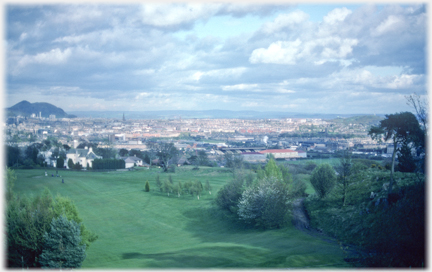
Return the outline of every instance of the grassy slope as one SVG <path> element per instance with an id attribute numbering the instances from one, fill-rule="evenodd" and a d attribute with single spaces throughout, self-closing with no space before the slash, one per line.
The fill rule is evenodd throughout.
<path id="1" fill-rule="evenodd" d="M 16 192 L 28 194 L 39 194 L 46 185 L 54 195 L 59 193 L 72 199 L 77 206 L 86 226 L 100 236 L 87 251 L 87 256 L 82 268 L 175 268 L 272 267 L 342 267 L 347 265 L 343 260 L 345 253 L 337 246 L 307 235 L 290 226 L 281 230 L 262 231 L 244 228 L 241 224 L 230 222 L 211 203 L 220 187 L 230 179 L 230 174 L 226 172 L 215 172 L 216 168 L 202 168 L 198 171 L 193 171 L 189 168 L 178 168 L 176 173 L 172 175 L 174 181 L 200 180 L 204 184 L 207 178 L 213 187 L 212 196 L 204 192 L 200 199 L 185 194 L 179 198 L 171 193 L 170 198 L 165 194 L 155 191 L 155 178 L 160 169 L 144 170 L 129 172 L 89 173 L 83 172 L 60 172 L 66 183 L 61 184 L 61 178 L 44 176 L 44 170 L 17 170 Z M 151 191 L 147 193 L 143 190 L 146 179 L 150 184 Z M 160 173 L 161 180 L 168 179 L 168 174 Z"/>

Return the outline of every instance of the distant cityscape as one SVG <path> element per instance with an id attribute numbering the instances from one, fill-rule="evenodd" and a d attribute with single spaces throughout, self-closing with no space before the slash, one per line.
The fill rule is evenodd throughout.
<path id="1" fill-rule="evenodd" d="M 265 162 L 267 153 L 272 153 L 276 159 L 293 160 L 317 157 L 332 157 L 339 151 L 348 149 L 358 156 L 371 157 L 389 157 L 392 152 L 391 147 L 373 140 L 366 134 L 372 123 L 377 123 L 381 118 L 372 115 L 357 119 L 339 118 L 327 120 L 315 118 L 242 119 L 182 118 L 162 119 L 127 120 L 123 113 L 123 118 L 57 118 L 52 113 L 47 117 L 34 113 L 27 117 L 18 116 L 10 117 L 6 120 L 4 133 L 6 144 L 23 148 L 37 142 L 41 142 L 49 138 L 56 138 L 59 143 L 75 148 L 82 143 L 91 143 L 96 145 L 100 148 L 108 148 L 147 151 L 149 142 L 171 142 L 179 150 L 185 154 L 195 151 L 205 151 L 210 161 L 219 162 L 218 157 L 228 152 L 241 155 L 245 161 L 254 162 Z M 47 164 L 52 166 L 55 162 L 49 151 L 44 153 Z M 182 160 L 187 161 L 187 157 Z"/>

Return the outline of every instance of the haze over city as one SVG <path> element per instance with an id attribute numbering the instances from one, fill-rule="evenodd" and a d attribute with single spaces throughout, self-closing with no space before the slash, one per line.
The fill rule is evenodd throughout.
<path id="1" fill-rule="evenodd" d="M 415 93 L 426 96 L 426 9 L 424 4 L 412 4 L 404 5 L 392 3 L 382 5 L 320 4 L 296 4 L 280 2 L 275 4 L 217 3 L 174 3 L 152 4 L 144 2 L 126 5 L 106 4 L 49 4 L 45 5 L 21 4 L 9 4 L 5 6 L 6 80 L 5 107 L 9 107 L 25 99 L 30 102 L 48 102 L 67 111 L 143 111 L 166 110 L 203 110 L 210 109 L 354 114 L 384 114 L 413 110 L 406 103 L 406 96 Z"/>

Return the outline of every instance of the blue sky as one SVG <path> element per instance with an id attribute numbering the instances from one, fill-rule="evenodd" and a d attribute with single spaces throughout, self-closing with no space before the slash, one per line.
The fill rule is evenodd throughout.
<path id="1" fill-rule="evenodd" d="M 405 96 L 412 94 L 426 95 L 426 73 L 427 17 L 425 5 L 389 3 L 380 5 L 368 4 L 296 4 L 281 2 L 270 5 L 262 3 L 196 2 L 153 4 L 145 2 L 125 5 L 106 3 L 80 4 L 5 4 L 5 65 L 6 108 L 24 100 L 31 102 L 48 102 L 69 111 L 90 110 L 140 111 L 151 110 L 195 110 L 216 109 L 351 114 L 370 113 L 383 114 L 411 110 L 406 104 Z"/>

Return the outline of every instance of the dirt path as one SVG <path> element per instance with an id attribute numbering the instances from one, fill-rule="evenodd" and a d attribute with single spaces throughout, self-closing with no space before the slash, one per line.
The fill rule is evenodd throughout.
<path id="1" fill-rule="evenodd" d="M 310 235 L 321 239 L 329 243 L 334 244 L 338 244 L 343 251 L 347 254 L 347 258 L 356 257 L 365 254 L 362 250 L 354 246 L 350 245 L 346 245 L 341 243 L 336 239 L 332 238 L 325 234 L 321 232 L 314 229 L 310 228 L 310 221 L 307 215 L 304 205 L 304 198 L 299 198 L 293 201 L 293 213 L 292 224 L 298 229 Z"/>

